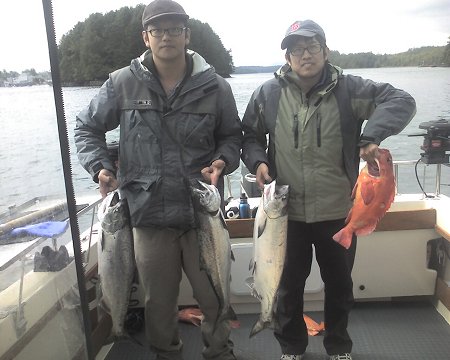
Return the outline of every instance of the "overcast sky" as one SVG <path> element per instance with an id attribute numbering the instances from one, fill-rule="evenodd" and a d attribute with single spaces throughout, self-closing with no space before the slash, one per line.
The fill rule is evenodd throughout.
<path id="1" fill-rule="evenodd" d="M 445 46 L 450 35 L 450 0 L 339 0 L 306 1 L 292 0 L 274 1 L 262 0 L 180 0 L 179 3 L 183 6 L 190 17 L 208 23 L 220 38 L 226 49 L 230 49 L 235 66 L 252 65 L 267 65 L 282 64 L 284 55 L 279 46 L 288 26 L 296 20 L 312 19 L 319 23 L 325 31 L 329 48 L 344 53 L 371 52 L 378 54 L 403 52 L 411 48 L 425 46 Z M 41 0 L 2 0 L 0 6 L 0 37 L 1 43 L 0 70 L 17 71 L 34 68 L 38 71 L 50 70 L 43 12 Z M 53 4 L 57 41 L 80 21 L 84 21 L 89 15 L 96 12 L 105 13 L 126 6 L 133 7 L 146 1 L 120 0 L 53 0 Z"/>

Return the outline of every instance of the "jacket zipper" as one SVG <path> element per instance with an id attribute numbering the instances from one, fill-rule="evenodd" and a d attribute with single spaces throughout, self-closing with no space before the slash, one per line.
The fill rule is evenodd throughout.
<path id="1" fill-rule="evenodd" d="M 298 130 L 299 126 L 298 116 L 296 113 L 294 116 L 293 128 L 294 140 L 294 145 L 296 149 L 298 148 L 299 138 Z"/>
<path id="2" fill-rule="evenodd" d="M 317 114 L 316 128 L 317 140 L 317 147 L 321 147 L 321 118 L 319 114 Z"/>

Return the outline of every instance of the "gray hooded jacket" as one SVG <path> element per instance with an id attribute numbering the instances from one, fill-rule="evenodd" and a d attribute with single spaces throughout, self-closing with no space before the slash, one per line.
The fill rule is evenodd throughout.
<path id="1" fill-rule="evenodd" d="M 114 167 L 108 156 L 104 134 L 120 126 L 119 164 L 118 179 L 121 192 L 128 201 L 133 226 L 150 226 L 184 228 L 195 227 L 195 222 L 188 181 L 201 178 L 201 169 L 209 165 L 215 160 L 221 158 L 227 163 L 223 174 L 231 173 L 238 167 L 242 136 L 241 125 L 230 85 L 198 54 L 190 51 L 186 54 L 188 69 L 187 75 L 173 96 L 167 97 L 152 67 L 151 53 L 147 51 L 141 58 L 132 60 L 131 65 L 113 72 L 88 107 L 76 117 L 75 141 L 80 162 L 96 181 L 99 171 L 104 168 L 114 171 Z M 223 196 L 223 177 L 218 186 Z"/>

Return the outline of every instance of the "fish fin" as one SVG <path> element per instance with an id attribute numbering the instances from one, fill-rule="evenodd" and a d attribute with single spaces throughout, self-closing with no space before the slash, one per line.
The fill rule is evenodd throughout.
<path id="1" fill-rule="evenodd" d="M 101 231 L 101 250 L 103 251 L 105 247 L 105 237 L 103 231 L 99 230 Z"/>
<path id="2" fill-rule="evenodd" d="M 185 308 L 178 311 L 178 319 L 183 322 L 190 323 L 196 326 L 200 326 L 203 319 L 203 314 L 199 308 Z"/>
<path id="3" fill-rule="evenodd" d="M 356 230 L 355 233 L 356 235 L 361 236 L 368 235 L 372 233 L 375 229 L 377 225 L 377 223 L 373 224 L 369 224 Z"/>
<path id="4" fill-rule="evenodd" d="M 238 320 L 230 320 L 230 326 L 233 330 L 234 329 L 240 328 L 240 321 Z"/>
<path id="5" fill-rule="evenodd" d="M 227 314 L 227 317 L 232 321 L 237 321 L 238 319 L 238 318 L 233 308 L 231 307 L 233 306 L 229 306 Z"/>
<path id="6" fill-rule="evenodd" d="M 258 225 L 257 230 L 256 228 L 257 232 L 257 238 L 259 238 L 263 233 L 266 226 L 267 217 L 266 219 L 265 217 L 264 221 L 259 222 Z"/>
<path id="7" fill-rule="evenodd" d="M 235 259 L 233 251 L 231 251 L 231 255 L 230 256 L 232 261 L 235 261 Z"/>
<path id="8" fill-rule="evenodd" d="M 353 208 L 352 207 L 349 211 L 349 212 L 345 220 L 345 224 L 348 224 L 350 221 L 352 216 L 352 212 Z"/>
<path id="9" fill-rule="evenodd" d="M 224 215 L 221 209 L 219 209 L 219 216 L 222 224 L 225 230 L 226 228 L 228 231 L 228 227 L 226 222 L 225 219 Z"/>
<path id="10" fill-rule="evenodd" d="M 303 316 L 308 332 L 308 335 L 313 336 L 317 335 L 325 329 L 324 322 L 321 322 L 320 324 L 316 322 L 311 318 L 305 314 Z"/>
<path id="11" fill-rule="evenodd" d="M 255 259 L 251 258 L 249 264 L 249 271 L 252 271 L 252 273 L 254 272 L 251 270 L 253 270 L 255 263 L 254 264 L 254 260 Z"/>
<path id="12" fill-rule="evenodd" d="M 368 182 L 363 182 L 361 185 L 361 196 L 365 205 L 367 205 L 371 203 L 375 197 L 375 191 L 374 186 L 372 181 L 366 181 Z"/>
<path id="13" fill-rule="evenodd" d="M 353 188 L 351 195 L 351 199 L 353 200 L 355 199 L 358 187 L 358 182 L 356 182 Z"/>
<path id="14" fill-rule="evenodd" d="M 333 240 L 334 240 L 342 246 L 347 249 L 349 249 L 350 245 L 351 245 L 353 232 L 352 232 L 351 228 L 347 227 L 345 227 L 342 229 L 333 236 Z"/>

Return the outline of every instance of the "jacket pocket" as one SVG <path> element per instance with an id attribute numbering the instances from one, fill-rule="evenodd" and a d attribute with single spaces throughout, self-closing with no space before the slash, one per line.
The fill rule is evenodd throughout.
<path id="1" fill-rule="evenodd" d="M 190 147 L 202 149 L 214 149 L 215 145 L 214 137 L 215 121 L 215 117 L 210 114 L 194 114 L 186 114 L 186 121 L 184 125 L 183 134 L 183 143 Z"/>
<path id="2" fill-rule="evenodd" d="M 153 121 L 146 121 L 138 110 L 131 110 L 127 117 L 127 120 L 120 125 L 124 127 L 122 131 L 124 141 L 122 150 L 123 152 L 123 158 L 127 160 L 128 164 L 126 165 L 129 170 L 133 170 L 134 168 L 143 169 L 148 169 L 152 167 L 159 166 L 161 156 L 160 129 L 158 118 Z"/>
<path id="3" fill-rule="evenodd" d="M 121 186 L 121 191 L 127 199 L 130 211 L 131 219 L 133 226 L 142 225 L 142 218 L 149 216 L 158 216 L 162 208 L 162 197 L 158 189 L 161 177 L 158 175 L 140 175 L 139 178 L 124 180 Z"/>

